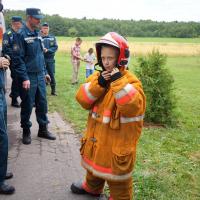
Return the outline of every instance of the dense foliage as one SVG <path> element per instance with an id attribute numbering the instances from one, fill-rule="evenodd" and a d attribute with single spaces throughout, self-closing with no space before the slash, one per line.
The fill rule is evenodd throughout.
<path id="1" fill-rule="evenodd" d="M 94 19 L 85 19 L 87 18 L 80 19 L 64 18 L 58 15 L 45 15 L 44 21 L 49 22 L 51 28 L 51 32 L 57 36 L 98 36 L 103 35 L 107 32 L 111 31 L 115 31 L 125 36 L 133 37 L 168 37 L 185 38 L 200 37 L 200 23 L 196 22 L 176 22 L 178 21 L 170 22 L 160 22 L 148 20 L 142 20 L 138 21 L 132 20 L 105 19 L 100 20 Z M 21 15 L 25 20 L 25 12 L 18 10 L 19 11 L 13 10 L 5 10 L 5 14 L 6 24 L 8 25 L 10 24 L 10 20 L 13 15 Z"/>
<path id="2" fill-rule="evenodd" d="M 138 60 L 139 65 L 136 71 L 136 73 L 143 85 L 146 97 L 147 97 L 147 106 L 145 116 L 145 121 L 158 124 L 173 125 L 175 124 L 175 118 L 176 120 L 174 108 L 176 107 L 176 99 L 174 94 L 174 90 L 173 86 L 174 80 L 168 69 L 165 67 L 166 61 L 166 56 L 158 52 L 160 51 L 154 51 L 146 57 L 140 57 Z"/>

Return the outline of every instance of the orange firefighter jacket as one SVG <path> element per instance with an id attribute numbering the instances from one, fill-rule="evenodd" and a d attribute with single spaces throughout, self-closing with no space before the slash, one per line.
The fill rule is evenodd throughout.
<path id="1" fill-rule="evenodd" d="M 121 181 L 131 178 L 136 155 L 136 145 L 142 129 L 145 109 L 145 97 L 141 83 L 136 76 L 126 70 L 122 70 L 122 77 L 111 83 L 109 87 L 105 89 L 98 84 L 98 78 L 101 73 L 96 72 L 87 79 L 86 83 L 81 85 L 76 95 L 76 99 L 84 109 L 90 110 L 88 118 L 87 128 L 81 141 L 81 146 L 80 151 L 82 158 L 82 166 L 96 176 L 106 180 L 117 181 Z"/>

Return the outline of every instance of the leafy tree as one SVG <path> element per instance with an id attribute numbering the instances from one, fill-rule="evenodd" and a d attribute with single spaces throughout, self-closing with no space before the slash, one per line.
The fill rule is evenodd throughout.
<path id="1" fill-rule="evenodd" d="M 103 35 L 107 32 L 114 31 L 119 33 L 127 37 L 137 36 L 138 37 L 191 37 L 200 37 L 200 22 L 180 22 L 176 21 L 172 22 L 160 22 L 149 20 L 141 20 L 137 21 L 133 20 L 105 19 L 100 20 L 96 19 L 87 19 L 85 16 L 81 19 L 69 18 L 65 18 L 58 15 L 45 15 L 44 21 L 48 22 L 50 25 L 50 29 L 51 33 L 57 36 L 71 36 L 71 30 L 74 30 L 76 29 L 78 36 L 99 36 Z M 7 27 L 9 27 L 10 21 L 12 16 L 17 15 L 21 15 L 25 21 L 25 11 L 21 10 L 4 10 L 5 18 Z M 72 31 L 72 35 L 76 32 Z"/>
<path id="2" fill-rule="evenodd" d="M 70 27 L 72 28 L 69 28 L 68 32 L 69 36 L 73 37 L 77 36 L 78 32 L 76 28 L 74 27 Z"/>

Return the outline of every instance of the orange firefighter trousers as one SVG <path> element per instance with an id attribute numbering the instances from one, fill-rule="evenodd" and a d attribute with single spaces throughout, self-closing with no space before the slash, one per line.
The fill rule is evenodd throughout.
<path id="1" fill-rule="evenodd" d="M 109 185 L 110 195 L 110 199 L 113 200 L 133 200 L 133 181 L 131 177 L 130 179 L 123 181 L 118 181 L 120 182 L 114 181 L 107 181 L 108 187 Z M 86 177 L 86 181 L 83 185 L 84 189 L 88 192 L 95 194 L 98 194 L 103 192 L 104 184 L 105 184 L 105 180 L 94 176 L 89 172 L 87 171 Z"/>

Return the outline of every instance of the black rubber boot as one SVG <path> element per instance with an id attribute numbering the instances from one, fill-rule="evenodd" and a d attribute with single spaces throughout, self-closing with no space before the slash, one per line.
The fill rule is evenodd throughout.
<path id="1" fill-rule="evenodd" d="M 76 182 L 78 183 L 72 183 L 71 187 L 71 191 L 76 194 L 86 194 L 89 193 L 82 188 L 82 183 L 80 182 Z"/>
<path id="2" fill-rule="evenodd" d="M 13 173 L 11 172 L 7 172 L 6 177 L 5 175 L 5 179 L 9 179 L 13 178 Z"/>
<path id="3" fill-rule="evenodd" d="M 26 145 L 31 144 L 31 133 L 29 128 L 24 128 L 23 131 L 22 143 Z"/>
<path id="4" fill-rule="evenodd" d="M 100 197 L 95 200 L 107 200 L 112 199 L 108 197 L 104 194 L 102 194 L 99 196 Z"/>
<path id="5" fill-rule="evenodd" d="M 12 106 L 18 108 L 20 108 L 20 104 L 18 102 L 16 98 L 12 98 L 11 105 Z"/>
<path id="6" fill-rule="evenodd" d="M 13 186 L 9 185 L 4 182 L 0 185 L 0 194 L 13 194 L 15 192 L 15 188 Z"/>
<path id="7" fill-rule="evenodd" d="M 77 183 L 72 183 L 71 187 L 70 187 L 72 192 L 76 194 L 83 195 L 84 194 L 88 194 L 92 196 L 98 197 L 101 195 L 99 194 L 93 194 L 88 192 L 84 190 L 82 186 L 82 182 L 75 182 Z"/>
<path id="8" fill-rule="evenodd" d="M 51 95 L 56 96 L 57 96 L 56 92 L 55 85 L 52 85 L 51 88 Z"/>
<path id="9" fill-rule="evenodd" d="M 39 137 L 51 140 L 56 140 L 56 138 L 52 133 L 48 131 L 47 126 L 48 125 L 39 125 L 38 137 Z"/>

